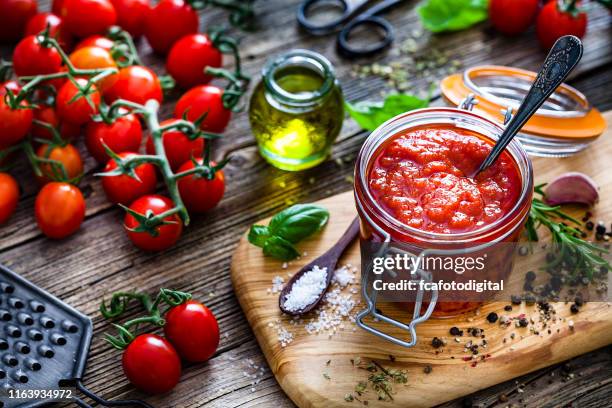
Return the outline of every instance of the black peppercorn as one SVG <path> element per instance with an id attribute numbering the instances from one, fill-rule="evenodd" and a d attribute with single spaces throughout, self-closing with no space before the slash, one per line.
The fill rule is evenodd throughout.
<path id="1" fill-rule="evenodd" d="M 571 313 L 575 314 L 579 312 L 579 306 L 576 304 L 572 304 L 570 308 Z"/>
<path id="2" fill-rule="evenodd" d="M 511 311 L 513 310 L 511 309 L 513 309 L 511 305 L 506 305 L 504 308 L 504 310 L 508 312 Z"/>
<path id="3" fill-rule="evenodd" d="M 494 323 L 498 320 L 498 316 L 497 313 L 493 312 L 492 312 L 487 315 L 487 321 L 490 323 Z"/>
<path id="4" fill-rule="evenodd" d="M 520 305 L 522 301 L 522 299 L 520 295 L 511 295 L 511 300 L 512 304 L 516 305 Z"/>
<path id="5" fill-rule="evenodd" d="M 553 290 L 557 292 L 561 289 L 563 283 L 561 277 L 557 276 L 553 276 L 550 280 L 550 282 L 549 282 Z"/>
<path id="6" fill-rule="evenodd" d="M 582 297 L 578 296 L 575 299 L 575 303 L 578 307 L 582 307 L 584 304 L 584 299 L 583 301 Z"/>
<path id="7" fill-rule="evenodd" d="M 525 295 L 525 301 L 526 305 L 530 306 L 536 303 L 536 299 L 534 295 L 530 294 L 526 294 L 528 295 Z"/>
<path id="8" fill-rule="evenodd" d="M 443 345 L 443 341 L 437 337 L 434 337 L 431 343 L 434 348 L 439 348 Z"/>
<path id="9" fill-rule="evenodd" d="M 533 282 L 536 278 L 536 275 L 534 271 L 528 271 L 525 276 L 525 280 L 529 282 Z"/>
<path id="10" fill-rule="evenodd" d="M 519 326 L 522 327 L 527 327 L 528 325 L 528 321 L 525 317 L 519 319 Z"/>
<path id="11" fill-rule="evenodd" d="M 457 327 L 451 327 L 450 332 L 451 335 L 456 336 L 463 336 L 463 331 L 461 330 Z"/>
<path id="12" fill-rule="evenodd" d="M 606 227 L 603 221 L 599 221 L 596 227 L 596 234 L 603 235 L 606 233 Z"/>
<path id="13" fill-rule="evenodd" d="M 586 229 L 590 231 L 593 230 L 594 226 L 594 223 L 592 221 L 588 221 L 585 225 Z"/>

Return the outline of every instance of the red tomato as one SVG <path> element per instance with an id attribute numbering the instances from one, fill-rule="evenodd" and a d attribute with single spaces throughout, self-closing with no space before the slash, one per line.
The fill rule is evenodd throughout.
<path id="1" fill-rule="evenodd" d="M 0 95 L 4 96 L 6 93 L 7 89 L 11 91 L 14 95 L 18 93 L 19 93 L 22 88 L 20 84 L 16 81 L 14 80 L 10 80 L 0 84 Z"/>
<path id="2" fill-rule="evenodd" d="M 110 0 L 114 6 L 117 13 L 118 21 L 118 25 L 128 32 L 134 37 L 138 37 L 144 34 L 146 17 L 150 11 L 150 4 L 149 0 Z"/>
<path id="3" fill-rule="evenodd" d="M 1 85 L 0 90 L 0 149 L 6 148 L 19 142 L 26 136 L 31 127 L 33 118 L 33 112 L 29 109 L 12 109 L 7 105 L 5 97 L 7 88 L 12 91 L 19 92 L 20 86 L 12 80 Z M 19 105 L 26 106 L 28 102 L 24 101 Z"/>
<path id="4" fill-rule="evenodd" d="M 507 35 L 517 35 L 527 30 L 536 17 L 539 6 L 539 0 L 490 0 L 489 5 L 489 17 L 494 27 L 500 32 Z"/>
<path id="5" fill-rule="evenodd" d="M 43 175 L 38 179 L 42 184 L 54 180 L 67 181 L 77 178 L 83 174 L 83 163 L 80 155 L 77 149 L 71 143 L 64 146 L 53 146 L 42 144 L 37 151 L 37 156 L 43 158 L 54 160 L 62 164 L 66 173 L 67 180 L 63 179 L 64 175 L 61 174 L 61 170 L 51 164 L 46 163 L 40 164 L 40 169 Z"/>
<path id="6" fill-rule="evenodd" d="M 212 312 L 205 306 L 195 301 L 188 301 L 169 310 L 165 317 L 166 323 L 164 327 L 164 333 L 166 337 L 175 348 L 181 357 L 190 362 L 203 362 L 209 359 L 215 352 L 219 343 L 219 327 L 216 319 Z"/>
<path id="7" fill-rule="evenodd" d="M 111 51 L 114 45 L 114 41 L 104 36 L 98 35 L 94 35 L 86 38 L 79 42 L 75 47 L 75 51 L 81 48 L 93 46 L 97 47 L 102 48 L 108 51 Z"/>
<path id="8" fill-rule="evenodd" d="M 60 45 L 64 50 L 68 50 L 72 44 L 72 39 L 68 31 L 64 29 L 62 20 L 56 15 L 52 13 L 47 13 L 43 12 L 37 14 L 28 21 L 25 31 L 25 35 L 37 35 L 44 31 L 48 25 L 50 36 L 56 39 Z"/>
<path id="9" fill-rule="evenodd" d="M 59 16 L 61 13 L 64 0 L 52 0 L 52 5 L 51 9 L 52 13 L 53 13 Z"/>
<path id="10" fill-rule="evenodd" d="M 124 351 L 122 361 L 123 368 L 125 375 L 132 384 L 137 388 L 149 394 L 161 394 L 169 391 L 174 388 L 180 379 L 181 371 L 181 365 L 180 360 L 176 351 L 170 343 L 162 337 L 152 334 L 141 334 L 134 339 Z"/>
<path id="11" fill-rule="evenodd" d="M 215 207 L 223 197 L 225 189 L 224 174 L 222 170 L 217 170 L 212 181 L 206 178 L 195 174 L 180 178 L 178 182 L 179 193 L 187 209 L 193 213 L 203 213 Z M 195 167 L 190 159 L 180 167 L 177 173 L 189 170 Z M 197 162 L 202 165 L 203 160 L 198 157 Z"/>
<path id="12" fill-rule="evenodd" d="M 80 227 L 85 215 L 85 200 L 80 190 L 75 186 L 71 184 L 60 182 L 52 182 L 45 185 L 38 194 L 35 201 L 35 216 L 38 226 L 45 235 L 51 238 L 58 239 L 64 238 L 76 232 Z"/>
<path id="13" fill-rule="evenodd" d="M 52 47 L 46 48 L 41 45 L 37 36 L 33 35 L 27 36 L 18 43 L 13 54 L 13 67 L 14 71 L 17 76 L 31 76 L 35 75 L 55 73 L 61 71 L 62 60 L 58 51 Z"/>
<path id="14" fill-rule="evenodd" d="M 98 113 L 101 98 L 100 93 L 95 85 L 91 86 L 89 96 L 94 106 L 90 105 L 84 96 L 80 96 L 72 102 L 72 98 L 79 93 L 79 90 L 73 82 L 68 81 L 59 89 L 56 100 L 56 106 L 57 112 L 61 120 L 78 125 L 84 124 L 90 120 L 91 116 Z M 76 80 L 80 87 L 86 86 L 87 80 L 78 77 Z"/>
<path id="15" fill-rule="evenodd" d="M 15 42 L 22 37 L 28 20 L 36 14 L 37 10 L 37 4 L 36 0 L 0 0 L 0 43 L 4 43 Z"/>
<path id="16" fill-rule="evenodd" d="M 552 1 L 544 5 L 538 16 L 536 26 L 536 30 L 540 44 L 544 49 L 550 49 L 557 39 L 565 35 L 573 35 L 581 38 L 585 35 L 587 27 L 587 15 L 583 12 L 577 12 L 574 16 L 571 12 L 560 10 L 558 1 Z"/>
<path id="17" fill-rule="evenodd" d="M 197 85 L 208 83 L 212 79 L 212 75 L 205 74 L 205 67 L 222 67 L 222 54 L 213 44 L 209 37 L 204 34 L 191 34 L 183 37 L 173 45 L 167 57 L 166 68 L 169 73 L 176 81 L 179 86 L 183 88 L 191 88 Z"/>
<path id="18" fill-rule="evenodd" d="M 110 159 L 104 148 L 103 143 L 114 152 L 119 153 L 129 151 L 138 151 L 142 140 L 142 127 L 137 117 L 133 114 L 129 114 L 115 119 L 113 123 L 107 124 L 102 121 L 98 122 L 91 121 L 87 124 L 85 132 L 85 142 L 89 153 L 100 163 L 104 163 Z"/>
<path id="19" fill-rule="evenodd" d="M 130 230 L 139 226 L 138 222 L 133 216 L 128 213 L 125 217 L 124 224 L 127 230 L 128 237 L 139 248 L 150 251 L 160 251 L 168 248 L 174 245 L 180 237 L 183 227 L 181 219 L 176 214 L 166 217 L 163 221 L 168 221 L 173 223 L 158 226 L 156 229 L 158 233 L 157 236 L 153 236 L 146 232 L 135 232 Z M 174 204 L 169 198 L 158 195 L 147 195 L 139 198 L 130 205 L 130 209 L 140 214 L 144 215 L 149 211 L 155 215 L 165 212 L 173 208 Z"/>
<path id="20" fill-rule="evenodd" d="M 194 121 L 200 118 L 203 114 L 207 114 L 206 118 L 200 126 L 202 130 L 209 131 L 215 133 L 222 133 L 225 129 L 231 117 L 231 111 L 225 108 L 222 100 L 223 90 L 213 85 L 202 85 L 193 88 L 184 94 L 177 102 L 174 113 L 176 118 L 183 118 L 185 112 L 188 120 Z"/>
<path id="21" fill-rule="evenodd" d="M 187 34 L 196 33 L 199 27 L 199 18 L 197 13 L 188 2 L 181 0 L 161 0 L 147 15 L 144 34 L 152 48 L 156 53 L 163 54 L 167 53 L 175 42 Z"/>
<path id="22" fill-rule="evenodd" d="M 150 163 L 142 163 L 133 169 L 139 180 L 137 180 L 127 175 L 111 176 L 106 176 L 102 177 L 102 185 L 109 201 L 126 205 L 130 205 L 135 200 L 145 195 L 153 193 L 155 191 L 157 180 L 155 166 Z M 110 159 L 104 168 L 104 172 L 109 172 L 117 168 L 116 160 Z M 133 152 L 122 152 L 117 155 L 123 159 L 128 158 L 138 154 Z"/>
<path id="23" fill-rule="evenodd" d="M 153 71 L 146 67 L 140 66 L 130 66 L 121 69 L 118 74 L 117 80 L 112 87 L 105 92 L 105 100 L 109 104 L 118 99 L 128 100 L 137 103 L 142 104 L 151 99 L 156 99 L 160 104 L 163 100 L 163 94 L 160 82 L 157 76 Z"/>
<path id="24" fill-rule="evenodd" d="M 68 141 L 76 139 L 80 133 L 80 126 L 65 122 L 61 123 L 56 111 L 53 107 L 43 105 L 34 111 L 34 119 L 49 124 L 58 130 L 63 139 Z M 50 131 L 45 128 L 34 123 L 32 127 L 32 135 L 34 138 L 51 140 L 53 136 Z"/>
<path id="25" fill-rule="evenodd" d="M 9 174 L 0 172 L 0 225 L 6 222 L 14 212 L 16 208 L 20 193 L 19 192 L 19 186 L 13 177 Z"/>
<path id="26" fill-rule="evenodd" d="M 69 32 L 76 36 L 81 38 L 97 34 L 105 33 L 110 27 L 116 24 L 117 20 L 117 15 L 112 3 L 108 0 L 63 0 L 60 15 L 62 17 Z"/>
<path id="27" fill-rule="evenodd" d="M 70 55 L 69 59 L 76 68 L 85 69 L 92 69 L 117 68 L 117 65 L 110 52 L 106 49 L 95 46 L 90 46 L 88 47 L 83 47 L 76 50 Z M 102 94 L 116 82 L 118 75 L 116 74 L 112 74 L 105 77 L 97 83 Z"/>
<path id="28" fill-rule="evenodd" d="M 177 130 L 171 130 L 163 133 L 162 137 L 165 153 L 172 169 L 176 170 L 184 163 L 194 157 L 202 156 L 204 147 L 204 138 L 198 138 L 194 140 L 190 140 L 185 134 Z M 149 154 L 156 154 L 152 140 L 150 136 L 147 140 L 146 151 Z M 159 126 L 166 126 L 178 121 L 175 119 L 169 119 L 162 122 Z"/>

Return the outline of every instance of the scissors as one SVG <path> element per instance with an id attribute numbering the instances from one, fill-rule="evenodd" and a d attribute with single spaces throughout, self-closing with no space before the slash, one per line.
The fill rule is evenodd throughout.
<path id="1" fill-rule="evenodd" d="M 337 39 L 337 46 L 339 51 L 346 56 L 353 57 L 370 56 L 382 50 L 390 45 L 394 39 L 394 29 L 388 21 L 377 15 L 401 3 L 404 0 L 385 0 L 368 9 L 363 10 L 369 1 L 361 0 L 355 3 L 348 0 L 305 0 L 298 8 L 297 17 L 298 23 L 309 32 L 314 35 L 325 35 L 340 30 Z M 358 47 L 351 46 L 349 40 L 351 34 L 358 26 L 371 26 L 382 30 L 382 40 L 368 46 Z M 332 21 L 321 24 L 316 24 L 312 17 L 308 17 L 309 13 L 313 11 L 314 7 L 323 5 L 332 6 L 340 10 L 342 14 Z"/>

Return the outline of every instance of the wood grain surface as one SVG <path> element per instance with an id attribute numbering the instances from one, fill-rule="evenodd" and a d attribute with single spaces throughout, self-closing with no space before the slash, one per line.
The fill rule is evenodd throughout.
<path id="1" fill-rule="evenodd" d="M 286 173 L 270 167 L 258 155 L 249 128 L 247 114 L 235 114 L 222 140 L 215 141 L 216 157 L 231 153 L 232 158 L 226 170 L 227 188 L 225 197 L 219 207 L 205 216 L 194 220 L 175 247 L 161 254 L 144 253 L 133 247 L 121 227 L 123 212 L 106 201 L 99 180 L 92 176 L 98 170 L 91 157 L 85 162 L 86 174 L 80 185 L 87 198 L 87 216 L 80 233 L 62 241 L 47 240 L 38 230 L 33 219 L 33 203 L 38 187 L 24 159 L 11 173 L 17 176 L 23 193 L 16 213 L 7 224 L 0 226 L 0 262 L 92 317 L 95 331 L 84 382 L 106 398 L 141 397 L 158 407 L 293 407 L 268 368 L 234 294 L 229 275 L 231 255 L 245 229 L 254 222 L 298 201 L 314 201 L 349 190 L 354 157 L 367 133 L 360 130 L 353 121 L 347 120 L 334 146 L 331 159 L 316 168 L 301 173 Z M 121 356 L 103 340 L 103 333 L 112 328 L 98 313 L 99 300 L 115 291 L 137 289 L 154 292 L 161 286 L 189 291 L 211 308 L 219 320 L 222 334 L 220 348 L 207 364 L 185 365 L 181 384 L 171 394 L 148 398 L 128 384 L 121 373 Z M 260 0 L 255 3 L 258 27 L 252 34 L 233 29 L 228 32 L 240 39 L 245 72 L 253 76 L 253 87 L 266 58 L 296 47 L 309 48 L 324 54 L 333 63 L 348 100 L 378 99 L 380 94 L 391 89 L 382 78 L 370 75 L 362 77 L 353 74 L 355 65 L 376 62 L 386 63 L 396 60 L 397 47 L 421 27 L 414 10 L 418 1 L 407 1 L 386 16 L 396 29 L 397 40 L 393 49 L 370 59 L 351 61 L 338 57 L 333 36 L 313 37 L 299 30 L 295 21 L 295 12 L 300 0 Z M 546 369 L 516 380 L 529 386 L 527 393 L 518 393 L 514 380 L 473 395 L 466 405 L 495 406 L 500 393 L 508 394 L 509 400 L 500 405 L 529 403 L 534 406 L 599 406 L 612 397 L 612 353 L 609 347 L 571 361 L 577 373 L 584 373 L 561 383 L 557 368 Z M 485 63 L 506 64 L 536 71 L 546 54 L 538 47 L 533 28 L 519 38 L 507 38 L 496 33 L 485 23 L 463 32 L 444 35 L 431 35 L 425 32 L 418 41 L 417 54 L 425 54 L 436 48 L 466 66 Z M 612 16 L 600 6 L 592 4 L 589 9 L 589 30 L 585 38 L 585 56 L 569 82 L 583 92 L 599 110 L 612 109 L 609 90 L 612 86 Z M 428 76 L 409 77 L 410 91 L 426 94 L 429 83 L 441 80 L 441 73 L 431 72 Z M 145 63 L 161 74 L 165 72 L 163 59 L 153 55 L 145 40 L 137 44 Z M 202 30 L 226 22 L 227 13 L 210 8 L 202 11 Z M 162 117 L 169 117 L 180 92 L 172 92 L 162 107 Z M 265 370 L 254 388 L 250 376 L 253 365 L 263 366 Z M 10 58 L 12 47 L 0 47 L 1 57 Z M 39 9 L 49 10 L 49 0 L 42 0 Z M 464 401 L 458 400 L 445 406 L 461 407 Z M 130 310 L 129 318 L 135 316 L 137 310 Z M 231 67 L 232 61 L 227 57 L 225 65 Z"/>

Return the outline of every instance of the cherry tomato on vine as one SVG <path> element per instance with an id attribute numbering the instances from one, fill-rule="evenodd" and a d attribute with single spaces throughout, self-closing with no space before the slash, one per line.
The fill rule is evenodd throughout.
<path id="1" fill-rule="evenodd" d="M 205 306 L 195 301 L 188 301 L 180 305 L 171 308 L 165 316 L 166 323 L 164 327 L 164 333 L 166 337 L 175 348 L 181 357 L 190 362 L 203 362 L 209 359 L 215 352 L 219 343 L 219 327 L 216 319 L 212 312 Z"/>
<path id="2" fill-rule="evenodd" d="M 58 239 L 64 238 L 76 232 L 80 227 L 85 215 L 85 200 L 80 190 L 72 184 L 60 182 L 52 182 L 45 185 L 38 194 L 35 201 L 35 216 L 38 226 L 45 235 L 51 238 Z"/>
<path id="3" fill-rule="evenodd" d="M 72 37 L 64 27 L 63 23 L 60 17 L 52 13 L 42 12 L 44 13 L 39 13 L 34 16 L 28 21 L 25 31 L 25 35 L 37 35 L 44 31 L 49 26 L 49 35 L 57 40 L 63 50 L 68 50 L 72 45 Z"/>
<path id="4" fill-rule="evenodd" d="M 92 46 L 79 48 L 69 55 L 69 59 L 76 68 L 85 69 L 96 69 L 113 68 L 117 69 L 117 65 L 110 52 L 106 49 L 94 46 Z M 103 93 L 115 83 L 117 79 L 117 74 L 112 74 L 103 78 L 97 83 L 100 91 Z"/>
<path id="5" fill-rule="evenodd" d="M 134 168 L 134 172 L 138 178 L 138 180 L 127 175 L 109 176 L 102 177 L 102 185 L 107 197 L 110 202 L 129 205 L 137 199 L 145 195 L 153 193 L 155 191 L 157 180 L 156 170 L 154 165 L 150 163 L 143 163 Z M 109 172 L 117 168 L 116 160 L 110 159 L 104 168 L 104 172 Z M 134 152 L 123 152 L 118 154 L 120 158 L 125 159 L 138 154 Z"/>
<path id="6" fill-rule="evenodd" d="M 92 46 L 102 48 L 108 51 L 111 51 L 114 45 L 114 41 L 110 39 L 101 35 L 94 35 L 86 38 L 80 41 L 75 47 L 75 51 L 85 47 L 89 47 Z"/>
<path id="7" fill-rule="evenodd" d="M 8 43 L 17 41 L 22 37 L 28 20 L 36 14 L 37 10 L 37 4 L 36 0 L 0 0 L 0 43 Z"/>
<path id="8" fill-rule="evenodd" d="M 115 153 L 119 153 L 129 151 L 138 151 L 142 140 L 142 128 L 139 120 L 133 113 L 114 119 L 112 123 L 108 124 L 102 121 L 96 122 L 91 120 L 87 125 L 85 131 L 85 142 L 89 153 L 100 163 L 104 163 L 110 159 L 104 148 L 104 144 Z"/>
<path id="9" fill-rule="evenodd" d="M 17 76 L 29 76 L 55 73 L 61 71 L 62 61 L 61 56 L 55 48 L 43 46 L 40 41 L 41 37 L 30 35 L 22 39 L 17 45 L 13 54 L 13 70 Z"/>
<path id="10" fill-rule="evenodd" d="M 203 154 L 205 140 L 202 138 L 197 138 L 191 141 L 188 136 L 178 130 L 170 130 L 163 133 L 162 137 L 165 153 L 172 170 L 176 170 L 184 163 L 193 157 L 197 157 Z M 146 150 L 147 154 L 155 154 L 155 149 L 153 144 L 153 140 L 149 137 L 146 144 Z M 160 123 L 160 126 L 167 126 L 177 121 L 177 119 L 169 119 Z"/>
<path id="11" fill-rule="evenodd" d="M 91 105 L 83 95 L 78 96 L 73 102 L 73 98 L 81 92 L 72 81 L 66 81 L 58 91 L 56 99 L 56 106 L 57 112 L 61 120 L 74 124 L 79 125 L 85 124 L 90 120 L 91 116 L 98 113 L 101 97 L 96 85 L 92 84 L 87 92 L 91 102 Z M 76 81 L 80 87 L 84 88 L 88 82 L 85 78 L 77 78 Z"/>
<path id="12" fill-rule="evenodd" d="M 113 85 L 104 93 L 105 101 L 109 104 L 118 99 L 122 99 L 141 104 L 145 104 L 149 99 L 154 99 L 161 103 L 163 100 L 163 93 L 159 79 L 155 73 L 147 67 L 139 66 L 131 66 L 120 69 L 117 75 L 117 79 Z"/>
<path id="13" fill-rule="evenodd" d="M 37 179 L 43 184 L 52 180 L 58 180 L 59 176 L 61 181 L 66 181 L 75 179 L 83 174 L 83 161 L 77 149 L 71 143 L 64 146 L 55 146 L 43 144 L 38 148 L 36 153 L 38 157 L 53 160 L 62 164 L 65 172 L 65 175 L 57 167 L 49 163 L 44 163 L 40 164 L 40 169 L 43 175 Z M 64 175 L 66 180 L 63 179 Z"/>
<path id="14" fill-rule="evenodd" d="M 44 105 L 34 110 L 34 119 L 49 124 L 58 130 L 63 140 L 70 141 L 76 139 L 80 133 L 80 126 L 66 122 L 61 122 L 54 107 Z M 34 123 L 32 124 L 32 134 L 33 138 L 51 140 L 53 137 L 52 133 L 47 129 Z"/>
<path id="15" fill-rule="evenodd" d="M 174 43 L 187 34 L 196 33 L 199 27 L 199 18 L 195 9 L 187 2 L 183 0 L 162 0 L 148 13 L 145 24 L 145 36 L 154 51 L 159 54 L 164 54 L 168 52 Z"/>
<path id="16" fill-rule="evenodd" d="M 7 88 L 13 93 L 19 92 L 20 87 L 15 81 L 9 81 L 0 85 L 0 149 L 6 148 L 19 142 L 26 136 L 32 125 L 33 114 L 31 109 L 12 109 L 6 102 L 5 96 Z M 27 102 L 23 101 L 19 104 L 22 106 L 27 106 Z"/>
<path id="17" fill-rule="evenodd" d="M 13 177 L 7 173 L 0 172 L 0 225 L 6 222 L 14 212 L 16 208 L 19 197 L 19 186 Z"/>
<path id="18" fill-rule="evenodd" d="M 225 185 L 224 174 L 222 170 L 217 170 L 212 180 L 205 177 L 194 174 L 183 177 L 178 180 L 178 187 L 180 196 L 189 212 L 196 213 L 202 213 L 208 211 L 216 206 L 223 197 L 225 189 Z M 180 173 L 194 168 L 194 163 L 190 160 L 182 165 L 176 173 Z M 203 160 L 199 158 L 195 160 L 201 165 Z"/>
<path id="19" fill-rule="evenodd" d="M 174 245 L 180 237 L 183 227 L 181 219 L 175 214 L 163 219 L 171 223 L 158 226 L 156 229 L 158 233 L 157 236 L 153 236 L 147 232 L 140 232 L 130 231 L 139 226 L 138 221 L 131 215 L 128 212 L 125 217 L 124 224 L 127 230 L 128 237 L 139 248 L 150 251 L 161 251 Z M 130 209 L 140 214 L 144 215 L 150 212 L 155 215 L 165 212 L 173 208 L 174 204 L 169 198 L 158 195 L 146 195 L 139 198 L 130 205 Z"/>
<path id="20" fill-rule="evenodd" d="M 536 17 L 539 7 L 539 0 L 491 0 L 489 3 L 489 18 L 494 27 L 500 32 L 507 35 L 517 35 L 527 30 Z"/>
<path id="21" fill-rule="evenodd" d="M 538 16 L 536 24 L 536 30 L 539 41 L 542 47 L 546 49 L 550 49 L 557 39 L 565 35 L 573 35 L 581 38 L 585 35 L 587 27 L 587 14 L 577 8 L 575 1 L 565 2 L 549 1 L 541 10 Z"/>
<path id="22" fill-rule="evenodd" d="M 231 110 L 225 108 L 222 99 L 224 91 L 216 86 L 210 85 L 201 85 L 193 88 L 184 94 L 177 102 L 174 113 L 176 118 L 182 118 L 185 113 L 188 120 L 195 121 L 206 114 L 206 118 L 200 125 L 201 129 L 215 133 L 222 133 L 225 129 L 231 117 Z"/>
<path id="23" fill-rule="evenodd" d="M 208 83 L 213 77 L 205 72 L 206 67 L 212 67 L 217 68 L 222 66 L 222 54 L 214 45 L 210 38 L 204 34 L 191 34 L 183 37 L 173 45 L 167 57 L 166 68 L 168 72 L 176 81 L 179 86 L 187 89 L 202 84 Z"/>
<path id="24" fill-rule="evenodd" d="M 146 20 L 147 16 L 150 11 L 150 0 L 111 0 L 116 10 L 118 19 L 117 24 L 136 38 L 144 34 Z"/>
<path id="25" fill-rule="evenodd" d="M 96 34 L 100 34 L 104 33 L 117 22 L 117 15 L 114 7 L 109 0 L 63 0 L 62 2 L 60 15 L 64 21 L 66 27 L 71 34 L 81 38 Z"/>
<path id="26" fill-rule="evenodd" d="M 125 375 L 130 382 L 137 388 L 149 394 L 161 394 L 169 391 L 174 388 L 180 379 L 181 371 L 181 364 L 177 353 L 173 346 L 166 340 L 159 336 L 152 334 L 142 334 L 138 336 L 128 345 L 123 354 L 122 363 Z"/>

